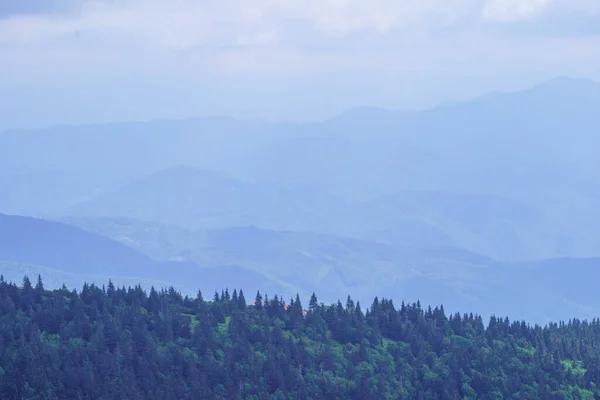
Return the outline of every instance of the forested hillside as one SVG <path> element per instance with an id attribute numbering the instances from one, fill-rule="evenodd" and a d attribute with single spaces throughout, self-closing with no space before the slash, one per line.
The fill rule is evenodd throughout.
<path id="1" fill-rule="evenodd" d="M 21 287 L 0 279 L 0 399 L 60 398 L 71 399 L 507 399 L 592 399 L 600 396 L 596 383 L 600 375 L 600 321 L 585 322 L 577 320 L 540 327 L 493 317 L 489 322 L 474 314 L 445 315 L 442 305 L 433 309 L 416 304 L 395 305 L 389 300 L 376 298 L 368 308 L 349 299 L 326 307 L 314 294 L 305 308 L 298 297 L 287 302 L 276 296 L 245 294 L 237 290 L 215 293 L 210 302 L 199 293 L 196 298 L 184 297 L 173 289 L 145 292 L 140 287 L 124 288 L 85 285 L 80 292 L 65 289 L 46 291 L 40 278 L 36 284 L 25 278 Z"/>

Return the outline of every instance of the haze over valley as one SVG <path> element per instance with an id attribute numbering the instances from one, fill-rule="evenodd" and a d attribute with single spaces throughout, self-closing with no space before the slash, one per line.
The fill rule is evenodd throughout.
<path id="1" fill-rule="evenodd" d="M 113 280 L 127 284 L 138 278 L 147 286 L 173 285 L 187 293 L 220 290 L 223 282 L 240 277 L 238 286 L 253 292 L 258 287 L 289 297 L 298 293 L 307 298 L 314 290 L 330 302 L 351 294 L 363 300 L 382 294 L 394 299 L 444 305 L 449 308 L 526 318 L 543 322 L 571 316 L 592 316 L 600 311 L 600 303 L 583 287 L 596 279 L 600 249 L 600 141 L 599 136 L 600 84 L 590 80 L 556 78 L 522 91 L 491 94 L 468 101 L 447 103 L 421 111 L 397 111 L 367 107 L 352 109 L 319 123 L 279 123 L 223 117 L 86 125 L 65 125 L 37 130 L 9 130 L 0 135 L 0 206 L 3 241 L 0 252 L 4 277 L 16 280 L 39 273 L 55 284 Z M 521 305 L 534 292 L 529 308 Z"/>

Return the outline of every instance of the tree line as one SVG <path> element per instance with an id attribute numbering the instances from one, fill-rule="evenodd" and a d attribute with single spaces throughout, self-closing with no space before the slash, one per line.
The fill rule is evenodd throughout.
<path id="1" fill-rule="evenodd" d="M 582 321 L 578 319 L 542 326 L 495 317 L 485 323 L 479 315 L 446 313 L 443 307 L 422 307 L 420 303 L 394 305 L 392 300 L 375 298 L 370 306 L 364 308 L 350 298 L 330 305 L 321 304 L 314 293 L 305 309 L 298 296 L 285 302 L 281 297 L 258 293 L 248 300 L 242 290 L 216 292 L 208 301 L 200 291 L 195 297 L 185 296 L 172 288 L 145 291 L 139 286 L 128 288 L 87 284 L 79 291 L 66 289 L 46 290 L 40 277 L 34 285 L 26 276 L 20 286 L 0 278 L 0 399 L 8 399 L 306 399 L 600 399 L 600 320 Z"/>

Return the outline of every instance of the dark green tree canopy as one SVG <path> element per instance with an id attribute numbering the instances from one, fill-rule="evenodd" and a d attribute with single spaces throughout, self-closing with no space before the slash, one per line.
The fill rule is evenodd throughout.
<path id="1" fill-rule="evenodd" d="M 0 399 L 400 399 L 600 399 L 600 320 L 584 321 L 575 319 L 542 327 L 493 316 L 486 327 L 480 315 L 454 313 L 447 316 L 442 306 L 423 308 L 420 303 L 402 304 L 398 310 L 389 299 L 377 298 L 363 314 L 361 304 L 348 297 L 344 306 L 340 301 L 327 307 L 318 303 L 316 293 L 311 296 L 307 310 L 303 309 L 299 295 L 286 304 L 277 295 L 270 299 L 257 292 L 254 303 L 248 305 L 241 290 L 216 292 L 212 301 L 206 302 L 200 292 L 193 298 L 183 296 L 172 288 L 146 292 L 139 286 L 132 288 L 86 284 L 81 291 L 45 290 L 40 276 L 34 288 L 27 277 L 20 286 L 0 280 Z"/>

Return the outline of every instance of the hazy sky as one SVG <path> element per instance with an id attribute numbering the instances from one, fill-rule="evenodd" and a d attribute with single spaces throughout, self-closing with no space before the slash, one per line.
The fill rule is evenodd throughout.
<path id="1" fill-rule="evenodd" d="M 153 0 L 0 0 L 0 129 L 15 126 L 42 126 L 47 124 L 217 114 L 266 117 L 276 119 L 318 119 L 352 106 L 373 105 L 394 108 L 420 108 L 450 99 L 471 97 L 493 90 L 515 90 L 558 75 L 600 79 L 600 0 Z"/>

